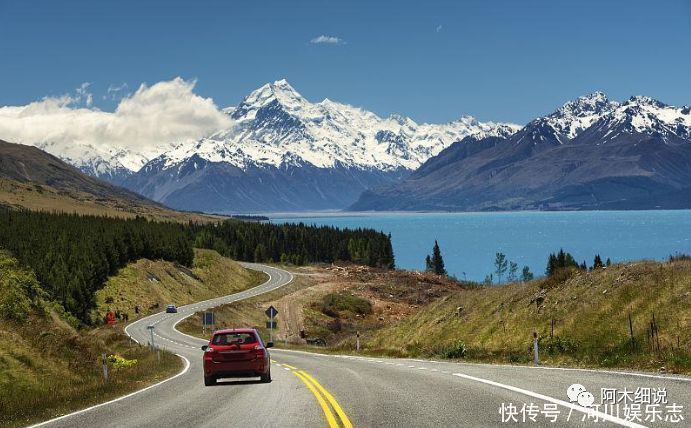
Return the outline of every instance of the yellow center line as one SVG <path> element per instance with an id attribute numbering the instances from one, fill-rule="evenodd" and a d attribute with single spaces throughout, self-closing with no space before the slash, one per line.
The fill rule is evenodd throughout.
<path id="1" fill-rule="evenodd" d="M 298 377 L 312 392 L 316 398 L 322 409 L 324 413 L 330 428 L 340 428 L 332 412 L 327 403 L 316 388 L 306 379 L 303 375 L 296 371 L 291 371 L 294 375 Z"/>
<path id="2" fill-rule="evenodd" d="M 334 397 L 311 376 L 307 373 L 302 370 L 298 372 L 301 374 L 314 384 L 313 385 L 323 394 L 332 406 L 340 418 L 345 428 L 353 428 L 353 426 L 346 414 L 342 409 Z"/>
<path id="3" fill-rule="evenodd" d="M 339 428 L 340 426 L 335 417 L 331 408 L 336 412 L 344 428 L 354 428 L 347 415 L 343 410 L 337 401 L 316 379 L 306 372 L 288 364 L 283 363 L 282 365 L 285 369 L 290 371 L 304 383 L 312 392 L 322 408 L 330 428 Z"/>

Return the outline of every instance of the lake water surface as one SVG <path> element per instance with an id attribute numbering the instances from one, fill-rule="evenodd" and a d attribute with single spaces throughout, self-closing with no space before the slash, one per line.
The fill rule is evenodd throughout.
<path id="1" fill-rule="evenodd" d="M 508 259 L 519 263 L 519 269 L 526 265 L 537 275 L 543 275 L 548 254 L 563 248 L 573 254 L 579 263 L 584 260 L 591 266 L 594 254 L 599 253 L 604 261 L 609 256 L 613 262 L 643 259 L 664 259 L 675 253 L 691 253 L 691 210 L 668 211 L 515 212 L 489 213 L 406 213 L 344 214 L 334 213 L 327 215 L 312 214 L 308 217 L 271 217 L 273 223 L 302 221 L 309 224 L 372 228 L 391 234 L 397 266 L 406 269 L 423 269 L 425 255 L 431 253 L 434 240 L 438 239 L 448 272 L 458 277 L 480 281 L 495 269 L 493 265 L 496 251 L 505 253 Z"/>

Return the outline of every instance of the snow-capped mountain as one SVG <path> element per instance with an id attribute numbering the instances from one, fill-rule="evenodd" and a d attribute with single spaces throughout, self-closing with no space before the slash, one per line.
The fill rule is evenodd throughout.
<path id="1" fill-rule="evenodd" d="M 181 143 L 151 161 L 124 184 L 157 200 L 178 208 L 213 211 L 253 211 L 331 209 L 342 208 L 355 201 L 364 189 L 397 181 L 454 142 L 466 137 L 510 136 L 520 128 L 516 125 L 490 122 L 480 123 L 468 115 L 447 124 L 419 124 L 409 118 L 396 115 L 384 118 L 362 109 L 326 99 L 316 104 L 306 100 L 284 79 L 260 87 L 245 97 L 238 106 L 223 109 L 234 121 L 234 125 L 193 143 Z M 193 188 L 198 192 L 212 192 L 217 195 L 213 201 L 190 195 Z M 256 202 L 267 194 L 268 202 Z M 293 195 L 286 201 L 286 194 Z"/>
<path id="2" fill-rule="evenodd" d="M 621 103 L 609 101 L 604 94 L 597 92 L 567 103 L 552 114 L 533 120 L 521 130 L 508 138 L 466 139 L 456 143 L 428 161 L 401 183 L 366 191 L 351 208 L 355 210 L 504 210 L 529 209 L 616 209 L 691 208 L 691 108 L 666 105 L 649 97 L 635 96 Z"/>
<path id="3" fill-rule="evenodd" d="M 691 110 L 688 106 L 678 107 L 670 106 L 646 96 L 634 96 L 602 115 L 598 119 L 588 131 L 587 139 L 599 139 L 598 144 L 606 144 L 623 136 L 638 135 L 648 135 L 656 137 L 666 143 L 673 143 L 682 140 L 691 140 Z"/>
<path id="4" fill-rule="evenodd" d="M 305 99 L 284 79 L 265 85 L 251 93 L 236 107 L 223 110 L 235 120 L 235 126 L 217 133 L 192 144 L 184 143 L 162 155 L 167 169 L 195 155 L 212 162 L 224 162 L 242 169 L 252 166 L 272 166 L 278 168 L 287 163 L 300 164 L 306 163 L 319 168 L 331 168 L 337 165 L 362 169 L 376 169 L 382 171 L 393 171 L 401 168 L 412 170 L 450 144 L 467 136 L 509 136 L 520 128 L 513 124 L 481 123 L 468 116 L 447 124 L 417 124 L 411 119 L 395 115 L 384 119 L 359 108 L 326 99 L 318 103 L 312 103 Z"/>
<path id="5" fill-rule="evenodd" d="M 618 103 L 610 101 L 603 92 L 595 92 L 568 102 L 554 112 L 546 116 L 538 118 L 530 122 L 520 131 L 515 140 L 516 144 L 526 144 L 531 143 L 535 146 L 564 144 L 575 138 L 578 134 L 588 128 L 602 117 L 616 109 Z"/>
<path id="6" fill-rule="evenodd" d="M 51 142 L 40 142 L 33 145 L 47 152 L 76 167 L 86 174 L 102 179 L 115 184 L 120 184 L 128 177 L 140 169 L 151 159 L 165 150 L 170 149 L 171 145 L 164 144 L 138 152 L 128 148 L 120 148 L 105 144 L 71 144 Z"/>

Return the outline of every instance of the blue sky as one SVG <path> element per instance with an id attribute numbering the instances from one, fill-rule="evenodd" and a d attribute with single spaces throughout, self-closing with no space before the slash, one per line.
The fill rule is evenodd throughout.
<path id="1" fill-rule="evenodd" d="M 307 98 L 316 102 L 326 97 L 366 108 L 384 116 L 397 111 L 418 121 L 445 122 L 467 113 L 482 119 L 522 123 L 553 110 L 567 100 L 600 89 L 616 100 L 643 93 L 674 105 L 691 104 L 691 2 L 679 1 L 444 1 L 216 1 L 20 1 L 0 0 L 0 50 L 4 59 L 0 72 L 0 105 L 22 105 L 41 98 L 73 92 L 82 82 L 90 82 L 95 106 L 111 111 L 117 103 L 106 91 L 126 83 L 131 92 L 143 82 L 150 84 L 178 77 L 197 80 L 195 94 L 213 98 L 219 106 L 236 105 L 242 97 L 265 82 L 285 78 Z M 310 43 L 321 35 L 323 40 L 338 43 Z"/>

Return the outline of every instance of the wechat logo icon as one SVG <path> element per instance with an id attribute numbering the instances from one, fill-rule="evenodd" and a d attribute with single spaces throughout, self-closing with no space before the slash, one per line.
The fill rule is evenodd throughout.
<path id="1" fill-rule="evenodd" d="M 584 407 L 591 407 L 595 400 L 593 395 L 589 392 L 586 389 L 583 385 L 579 384 L 572 384 L 567 390 L 567 396 L 571 402 L 576 402 L 580 405 Z"/>

